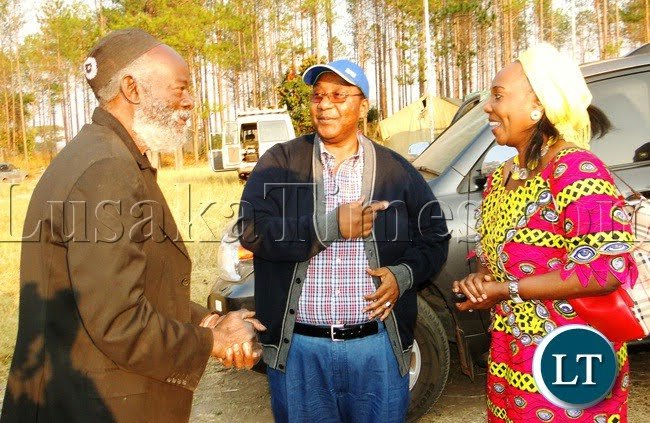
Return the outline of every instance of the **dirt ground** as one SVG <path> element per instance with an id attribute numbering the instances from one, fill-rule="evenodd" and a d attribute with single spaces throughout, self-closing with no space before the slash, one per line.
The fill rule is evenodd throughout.
<path id="1" fill-rule="evenodd" d="M 265 375 L 250 371 L 225 370 L 212 359 L 195 394 L 191 419 L 191 423 L 248 422 L 273 422 L 270 409 L 268 387 Z M 421 422 L 448 422 L 481 423 L 486 421 L 484 386 L 485 380 L 485 371 L 477 367 L 477 378 L 473 383 L 462 372 L 453 350 L 451 368 L 448 382 L 443 395 Z M 629 423 L 643 423 L 650 422 L 650 345 L 630 350 L 632 385 L 629 401 Z M 5 388 L 4 382 L 0 388 L 0 407 Z"/>
<path id="2" fill-rule="evenodd" d="M 256 372 L 225 370 L 211 360 L 195 395 L 191 422 L 201 423 L 214 422 L 273 422 L 270 409 L 268 388 L 265 376 Z M 451 371 L 447 385 L 440 400 L 420 422 L 452 422 L 475 423 L 486 421 L 484 386 L 485 382 L 485 370 L 477 367 L 477 378 L 473 383 L 462 373 L 454 351 L 452 350 Z M 650 345 L 630 350 L 632 385 L 629 401 L 629 423 L 650 422 Z"/>

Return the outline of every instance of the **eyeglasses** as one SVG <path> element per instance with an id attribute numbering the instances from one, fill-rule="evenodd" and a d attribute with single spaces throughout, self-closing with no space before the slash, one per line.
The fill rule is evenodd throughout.
<path id="1" fill-rule="evenodd" d="M 323 92 L 312 92 L 311 97 L 311 102 L 316 104 L 320 103 L 326 96 L 330 102 L 335 103 L 342 103 L 346 101 L 348 97 L 353 96 L 363 96 L 363 93 L 352 94 L 341 92 L 331 92 L 327 93 Z"/>

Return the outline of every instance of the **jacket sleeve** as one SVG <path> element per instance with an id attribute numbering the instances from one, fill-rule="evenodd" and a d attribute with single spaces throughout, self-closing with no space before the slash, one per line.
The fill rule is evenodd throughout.
<path id="1" fill-rule="evenodd" d="M 211 313 L 209 309 L 194 302 L 190 302 L 190 320 L 192 324 L 199 325 L 203 319 Z"/>
<path id="2" fill-rule="evenodd" d="M 281 149 L 281 145 L 276 145 L 261 157 L 245 186 L 240 205 L 240 215 L 238 225 L 241 244 L 259 257 L 269 261 L 278 261 L 301 262 L 307 260 L 326 248 L 336 239 L 340 238 L 336 210 L 319 220 L 318 216 L 289 212 L 292 208 L 287 202 L 287 192 L 295 193 L 296 200 L 295 209 L 300 210 L 300 204 L 313 201 L 311 187 L 293 183 L 289 176 L 292 171 L 289 167 L 288 160 Z"/>
<path id="3" fill-rule="evenodd" d="M 122 159 L 110 158 L 94 163 L 80 178 L 70 194 L 67 203 L 78 202 L 85 204 L 85 213 L 67 213 L 64 218 L 64 233 L 75 235 L 66 242 L 69 273 L 77 307 L 84 327 L 96 346 L 122 369 L 165 382 L 180 380 L 185 381 L 184 388 L 194 391 L 204 370 L 212 349 L 213 337 L 209 329 L 171 319 L 157 311 L 144 295 L 147 264 L 147 253 L 142 242 L 132 239 L 130 231 L 143 222 L 130 213 L 131 206 L 145 199 L 144 184 L 136 167 Z M 166 239 L 155 242 L 172 242 Z"/>
<path id="4" fill-rule="evenodd" d="M 446 261 L 450 236 L 442 209 L 433 194 L 430 188 L 420 174 L 409 164 L 405 164 L 408 174 L 409 187 L 405 201 L 408 213 L 409 231 L 411 242 L 395 265 L 387 266 L 395 276 L 402 296 L 406 290 L 413 288 L 420 290 L 430 283 L 432 276 L 438 273 Z"/>

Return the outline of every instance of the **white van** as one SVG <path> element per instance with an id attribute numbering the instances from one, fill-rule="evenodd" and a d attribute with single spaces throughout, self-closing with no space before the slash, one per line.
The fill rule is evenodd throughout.
<path id="1" fill-rule="evenodd" d="M 211 143 L 208 158 L 212 171 L 237 170 L 240 178 L 246 179 L 256 164 L 260 156 L 276 143 L 288 141 L 295 138 L 295 131 L 286 108 L 279 109 L 256 109 L 238 113 L 236 120 L 227 122 L 223 125 L 222 144 L 220 149 L 215 148 Z"/>

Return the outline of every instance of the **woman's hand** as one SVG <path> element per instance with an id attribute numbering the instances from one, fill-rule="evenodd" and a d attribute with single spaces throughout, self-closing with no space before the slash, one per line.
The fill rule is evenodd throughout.
<path id="1" fill-rule="evenodd" d="M 472 311 L 476 309 L 489 309 L 499 302 L 508 298 L 507 284 L 495 282 L 490 274 L 479 273 L 471 273 L 466 277 L 459 281 L 454 281 L 452 290 L 456 293 L 462 293 L 468 298 L 467 301 L 460 303 L 456 305 L 459 311 Z"/>
<path id="2" fill-rule="evenodd" d="M 452 289 L 453 293 L 463 293 L 471 303 L 476 303 L 488 299 L 483 286 L 484 281 L 492 281 L 492 276 L 481 272 L 476 273 L 472 273 L 459 281 L 454 281 Z"/>

